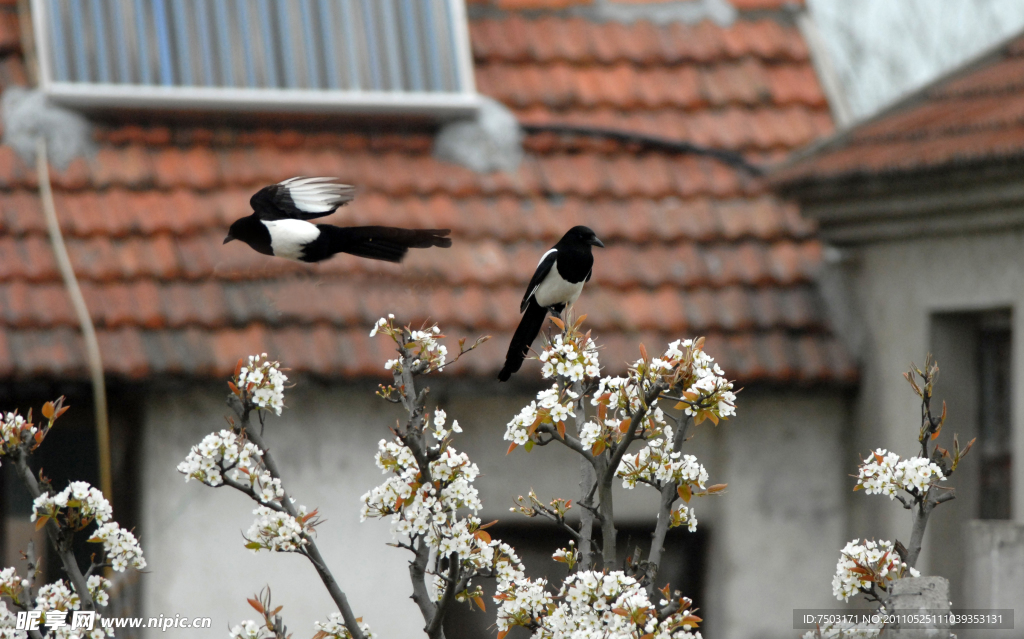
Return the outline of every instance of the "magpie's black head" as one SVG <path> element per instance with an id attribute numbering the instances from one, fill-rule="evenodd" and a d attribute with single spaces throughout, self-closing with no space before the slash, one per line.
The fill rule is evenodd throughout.
<path id="1" fill-rule="evenodd" d="M 237 220 L 230 226 L 229 231 L 223 242 L 225 244 L 233 240 L 241 240 L 257 251 L 266 254 L 272 255 L 269 230 L 254 216 L 250 215 Z"/>
<path id="2" fill-rule="evenodd" d="M 602 247 L 606 246 L 597 237 L 594 231 L 588 227 L 584 226 L 576 226 L 569 230 L 560 240 L 558 244 L 576 246 L 594 246 Z"/>

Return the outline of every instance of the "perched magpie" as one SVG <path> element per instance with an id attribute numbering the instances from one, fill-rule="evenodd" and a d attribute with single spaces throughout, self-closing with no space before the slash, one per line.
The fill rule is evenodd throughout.
<path id="1" fill-rule="evenodd" d="M 592 246 L 605 247 L 592 230 L 585 226 L 576 226 L 571 229 L 548 251 L 543 255 L 528 286 L 520 307 L 523 316 L 512 338 L 506 357 L 505 364 L 498 376 L 499 381 L 507 381 L 511 375 L 519 370 L 532 343 L 539 333 L 549 311 L 558 314 L 577 300 L 585 282 L 590 279 L 593 263 Z"/>
<path id="2" fill-rule="evenodd" d="M 410 248 L 451 247 L 450 229 L 405 229 L 381 226 L 347 227 L 311 223 L 307 221 L 329 215 L 354 199 L 354 187 L 334 182 L 334 178 L 318 177 L 295 177 L 261 189 L 249 200 L 254 213 L 233 222 L 223 244 L 239 239 L 260 253 L 303 262 L 319 262 L 341 252 L 372 259 L 399 263 Z"/>

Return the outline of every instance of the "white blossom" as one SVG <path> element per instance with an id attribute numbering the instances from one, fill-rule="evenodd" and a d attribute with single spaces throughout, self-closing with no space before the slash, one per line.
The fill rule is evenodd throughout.
<path id="1" fill-rule="evenodd" d="M 27 630 L 20 630 L 16 628 L 17 622 L 17 614 L 8 608 L 6 601 L 0 600 L 0 639 L 27 639 L 28 635 Z"/>
<path id="2" fill-rule="evenodd" d="M 254 444 L 243 438 L 241 434 L 226 429 L 207 435 L 197 446 L 193 447 L 186 459 L 177 466 L 178 471 L 186 476 L 186 482 L 193 478 L 205 484 L 216 487 L 224 483 L 225 472 L 230 479 L 251 489 L 258 500 L 264 503 L 279 502 L 284 495 L 280 480 L 273 477 L 262 461 L 262 451 Z"/>
<path id="3" fill-rule="evenodd" d="M 946 479 L 940 467 L 926 458 L 914 457 L 901 460 L 898 454 L 882 449 L 878 449 L 864 460 L 863 464 L 859 467 L 857 485 L 864 488 L 866 494 L 881 494 L 889 496 L 891 500 L 895 499 L 898 490 L 902 489 L 913 494 L 923 495 L 935 480 L 942 481 Z"/>
<path id="4" fill-rule="evenodd" d="M 101 524 L 107 522 L 113 514 L 109 503 L 100 490 L 85 482 L 76 481 L 70 483 L 63 491 L 53 494 L 48 492 L 40 495 L 33 501 L 33 511 L 30 519 L 34 522 L 40 517 L 49 517 L 73 524 L 76 530 L 80 530 L 93 520 Z"/>
<path id="5" fill-rule="evenodd" d="M 266 353 L 258 355 L 249 356 L 247 365 L 240 368 L 235 384 L 238 390 L 242 395 L 242 399 L 249 402 L 259 409 L 269 409 L 280 415 L 284 406 L 283 391 L 287 378 L 281 371 L 279 362 L 269 360 Z"/>
<path id="6" fill-rule="evenodd" d="M 270 631 L 266 631 L 265 627 L 252 620 L 246 620 L 231 628 L 229 635 L 230 639 L 271 639 L 274 635 Z"/>
<path id="7" fill-rule="evenodd" d="M 102 542 L 109 561 L 114 571 L 123 572 L 129 565 L 142 571 L 147 565 L 141 548 L 134 534 L 130 531 L 123 529 L 115 522 L 110 522 L 100 525 L 89 540 L 91 542 Z"/>
<path id="8" fill-rule="evenodd" d="M 565 422 L 569 416 L 575 417 L 574 405 L 577 398 L 575 392 L 568 388 L 563 388 L 557 382 L 549 388 L 541 390 L 537 395 L 537 399 L 527 406 L 507 424 L 504 439 L 518 445 L 525 445 L 531 438 L 531 429 L 540 424 L 550 424 L 555 425 L 561 422 Z"/>
<path id="9" fill-rule="evenodd" d="M 585 378 L 594 378 L 599 376 L 600 370 L 597 345 L 593 340 L 582 335 L 575 331 L 566 334 L 560 333 L 555 335 L 540 354 L 539 359 L 542 363 L 542 376 L 546 379 L 554 377 L 561 377 L 571 382 L 581 381 Z"/>
<path id="10" fill-rule="evenodd" d="M 326 634 L 325 639 L 351 639 L 352 635 L 345 626 L 341 613 L 335 612 L 330 615 L 328 622 L 314 622 L 315 629 Z M 359 627 L 366 639 L 374 639 L 377 635 L 371 631 L 369 625 L 362 622 L 358 622 Z"/>
<path id="11" fill-rule="evenodd" d="M 17 412 L 8 412 L 3 414 L 0 424 L 0 456 L 6 455 L 24 442 L 32 438 L 38 431 L 37 427 L 29 422 Z"/>
<path id="12" fill-rule="evenodd" d="M 587 571 L 571 574 L 565 578 L 556 599 L 548 592 L 546 580 L 517 579 L 499 586 L 494 599 L 500 605 L 497 616 L 497 626 L 500 632 L 516 625 L 537 627 L 532 636 L 536 639 L 581 639 L 593 637 L 624 639 L 650 634 L 658 639 L 698 639 L 701 635 L 696 629 L 700 620 L 685 607 L 659 622 L 655 605 L 650 601 L 645 588 L 635 579 L 619 571 L 607 573 Z"/>
<path id="13" fill-rule="evenodd" d="M 310 524 L 303 522 L 287 513 L 274 510 L 266 506 L 260 505 L 252 512 L 257 517 L 244 536 L 247 542 L 246 547 L 256 552 L 263 549 L 282 552 L 295 552 L 308 543 L 307 536 L 313 533 L 313 528 Z M 303 507 L 298 510 L 301 517 L 305 515 L 305 508 Z"/>
<path id="14" fill-rule="evenodd" d="M 854 539 L 846 545 L 842 551 L 833 580 L 833 594 L 839 599 L 846 601 L 859 592 L 870 590 L 873 583 L 886 590 L 891 582 L 908 574 L 913 577 L 920 576 L 919 572 L 902 561 L 891 542 L 865 540 L 862 544 L 859 539 Z"/>
<path id="15" fill-rule="evenodd" d="M 652 482 L 656 481 L 664 483 L 689 484 L 700 489 L 704 489 L 709 476 L 707 471 L 697 460 L 695 456 L 669 450 L 662 444 L 671 437 L 671 428 L 665 427 L 665 440 L 653 440 L 633 455 L 624 455 L 615 475 L 623 479 L 623 487 L 633 489 L 638 482 Z"/>

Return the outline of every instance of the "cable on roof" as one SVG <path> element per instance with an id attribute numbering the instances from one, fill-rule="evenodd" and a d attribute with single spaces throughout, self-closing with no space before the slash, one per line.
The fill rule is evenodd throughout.
<path id="1" fill-rule="evenodd" d="M 521 124 L 522 131 L 529 134 L 551 133 L 565 135 L 575 135 L 608 139 L 625 144 L 638 145 L 645 148 L 680 154 L 689 154 L 709 157 L 754 176 L 764 175 L 764 169 L 748 161 L 742 154 L 732 151 L 712 148 L 681 140 L 673 140 L 661 137 L 642 134 L 619 129 L 563 124 Z"/>

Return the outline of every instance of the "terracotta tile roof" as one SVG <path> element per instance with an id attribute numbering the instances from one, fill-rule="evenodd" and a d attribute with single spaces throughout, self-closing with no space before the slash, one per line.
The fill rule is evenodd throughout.
<path id="1" fill-rule="evenodd" d="M 106 367 L 114 374 L 132 377 L 160 374 L 223 375 L 242 354 L 268 351 L 299 370 L 325 376 L 377 376 L 387 355 L 384 341 L 368 339 L 370 324 L 390 310 L 417 322 L 431 318 L 456 335 L 495 334 L 495 339 L 458 367 L 465 372 L 495 373 L 518 318 L 518 302 L 540 254 L 571 225 L 584 223 L 594 227 L 608 248 L 598 253 L 592 282 L 578 305 L 607 346 L 604 360 L 613 371 L 635 357 L 637 341 L 653 346 L 681 336 L 702 334 L 730 372 L 745 381 L 846 382 L 855 375 L 854 365 L 827 327 L 813 277 L 822 257 L 813 226 L 751 178 L 710 159 L 634 149 L 609 141 L 544 134 L 526 139 L 527 158 L 514 174 L 481 175 L 431 158 L 432 131 L 379 129 L 276 130 L 254 127 L 143 126 L 127 123 L 97 127 L 98 153 L 52 175 L 67 245 L 98 329 Z M 652 133 L 742 152 L 754 159 L 784 152 L 830 131 L 828 111 L 797 30 L 769 20 L 741 21 L 726 30 L 712 25 L 599 24 L 565 16 L 532 19 L 506 14 L 473 21 L 471 29 L 479 88 L 511 106 L 525 122 L 592 124 Z M 9 147 L 0 147 L 0 376 L 78 374 L 84 369 L 76 322 L 50 252 L 36 190 L 36 175 Z M 221 246 L 227 224 L 248 212 L 248 196 L 262 185 L 302 174 L 337 176 L 361 189 L 344 222 L 453 228 L 454 247 L 415 252 L 400 266 L 341 256 L 315 267 L 261 256 L 240 243 Z M 507 7 L 539 3 L 503 0 Z M 8 55 L 14 74 L 21 62 Z"/>
<path id="2" fill-rule="evenodd" d="M 1017 36 L 974 62 L 936 81 L 866 122 L 814 146 L 774 173 L 773 182 L 789 185 L 878 174 L 913 172 L 948 166 L 1024 157 L 1024 36 Z"/>

